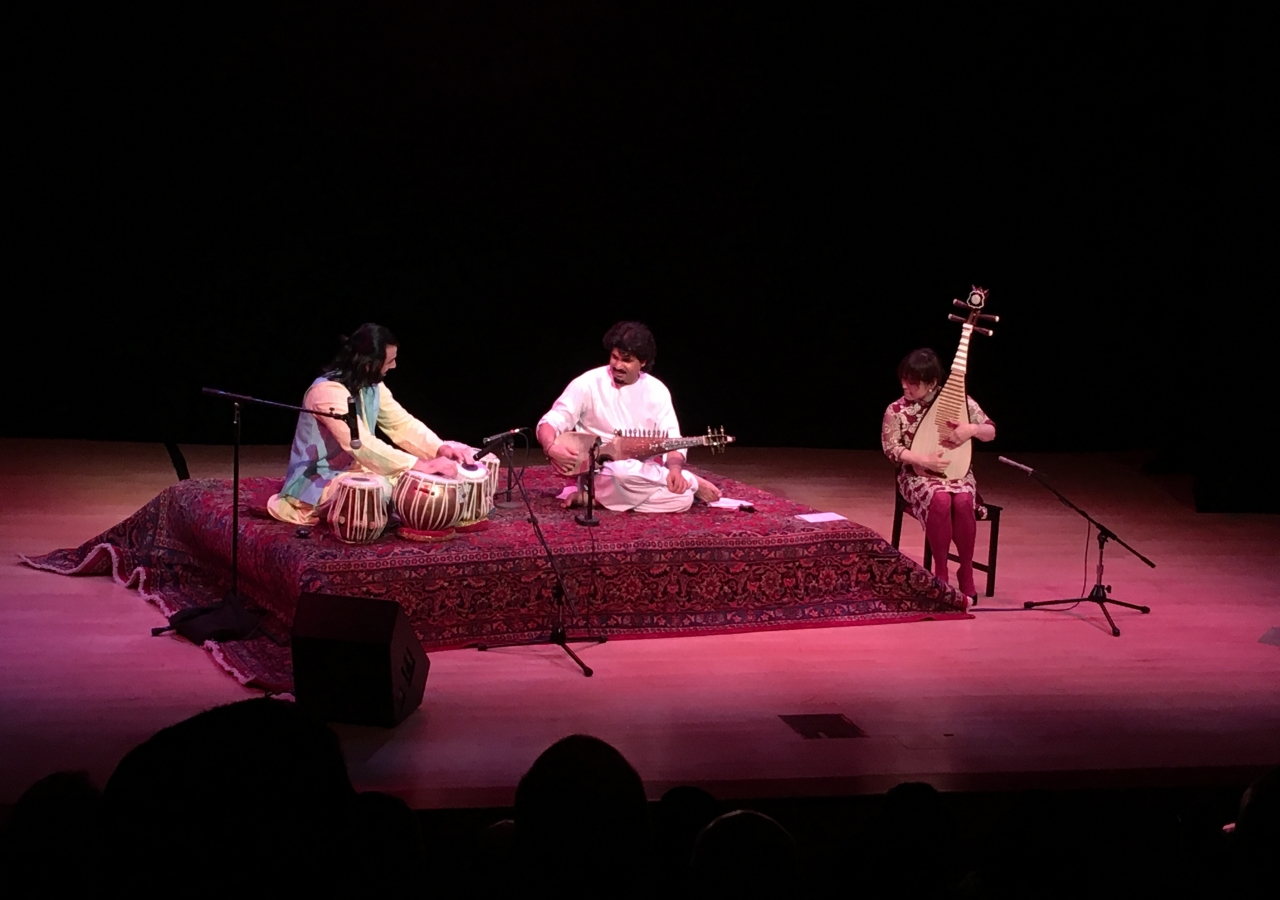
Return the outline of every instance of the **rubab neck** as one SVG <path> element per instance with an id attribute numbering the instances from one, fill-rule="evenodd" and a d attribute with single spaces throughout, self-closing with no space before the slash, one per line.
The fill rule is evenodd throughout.
<path id="1" fill-rule="evenodd" d="M 704 445 L 707 441 L 706 437 L 700 436 L 694 437 L 685 437 L 665 438 L 657 439 L 661 444 L 669 450 L 685 449 L 697 446 Z"/>
<path id="2" fill-rule="evenodd" d="M 965 379 L 967 368 L 967 358 L 969 343 L 973 329 L 972 324 L 966 323 L 962 326 L 962 333 L 950 373 L 935 402 L 938 408 L 937 422 L 942 423 L 948 421 L 963 423 L 968 422 Z"/>

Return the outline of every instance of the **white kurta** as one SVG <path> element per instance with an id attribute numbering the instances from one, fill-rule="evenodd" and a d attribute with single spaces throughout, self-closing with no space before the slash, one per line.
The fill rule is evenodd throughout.
<path id="1" fill-rule="evenodd" d="M 650 430 L 673 437 L 681 434 L 669 391 L 659 380 L 642 372 L 634 384 L 619 387 L 613 382 L 608 365 L 589 371 L 574 379 L 539 422 L 549 424 L 557 435 L 570 430 L 585 431 L 603 438 L 610 438 L 619 430 Z M 607 462 L 596 478 L 596 498 L 604 508 L 616 511 L 661 512 L 683 512 L 692 505 L 698 480 L 687 471 L 688 489 L 676 495 L 666 488 L 667 470 L 662 456 L 646 460 L 627 459 Z M 672 451 L 672 455 L 683 458 L 683 451 Z"/>

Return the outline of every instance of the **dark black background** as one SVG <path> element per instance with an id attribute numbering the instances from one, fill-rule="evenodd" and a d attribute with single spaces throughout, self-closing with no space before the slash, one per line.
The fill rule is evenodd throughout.
<path id="1" fill-rule="evenodd" d="M 671 387 L 686 432 L 721 424 L 749 445 L 876 447 L 882 408 L 899 394 L 893 368 L 909 349 L 933 345 L 948 361 L 959 337 L 949 302 L 982 283 L 1003 323 L 973 346 L 969 388 L 998 423 L 1004 450 L 1183 446 L 1223 434 L 1224 404 L 1271 381 L 1271 279 L 1257 259 L 1269 255 L 1269 120 L 1262 24 L 1230 14 L 1152 8 L 1106 13 L 1047 7 L 997 15 L 954 4 L 943 11 L 734 3 L 377 3 L 261 1 L 41 8 L 15 28 L 21 49 L 11 97 L 9 383 L 3 435 L 223 442 L 229 438 L 227 405 L 199 395 L 205 385 L 294 403 L 349 329 L 376 320 L 399 334 L 401 364 L 388 382 L 405 405 L 445 436 L 466 440 L 536 420 L 572 376 L 605 360 L 599 337 L 621 317 L 648 321 L 659 341 L 655 373 Z M 245 416 L 248 441 L 286 442 L 293 429 L 290 413 L 254 409 Z"/>

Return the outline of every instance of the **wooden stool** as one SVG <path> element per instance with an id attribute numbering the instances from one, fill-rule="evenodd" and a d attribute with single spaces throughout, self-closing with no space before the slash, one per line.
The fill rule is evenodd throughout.
<path id="1" fill-rule="evenodd" d="M 974 570 L 986 573 L 986 581 L 985 596 L 990 597 L 994 595 L 995 588 L 1000 518 L 1002 507 L 982 501 L 980 497 L 975 497 L 975 513 L 985 506 L 986 515 L 977 520 L 990 522 L 991 526 L 987 563 L 973 561 Z M 891 543 L 895 550 L 899 548 L 904 513 L 911 516 L 911 507 L 895 486 L 895 507 Z M 923 566 L 931 571 L 932 552 L 926 537 L 925 543 Z M 948 553 L 948 559 L 958 563 L 960 558 L 953 553 Z"/>

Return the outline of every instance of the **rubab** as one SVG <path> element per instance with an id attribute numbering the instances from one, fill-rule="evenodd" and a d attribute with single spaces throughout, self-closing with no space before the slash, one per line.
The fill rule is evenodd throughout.
<path id="1" fill-rule="evenodd" d="M 949 375 L 935 400 L 926 412 L 913 438 L 911 450 L 933 457 L 941 449 L 946 466 L 942 472 L 913 467 L 918 475 L 931 475 L 948 480 L 962 479 L 969 470 L 972 458 L 972 441 L 967 441 L 955 447 L 948 446 L 954 432 L 947 422 L 969 423 L 966 383 L 969 344 L 973 332 L 991 336 L 992 330 L 978 325 L 979 321 L 997 323 L 1000 317 L 982 313 L 988 293 L 985 289 L 974 285 L 966 300 L 954 299 L 953 304 L 968 311 L 967 318 L 951 313 L 949 320 L 962 323 L 962 333 Z"/>
<path id="2" fill-rule="evenodd" d="M 587 470 L 591 446 L 598 440 L 603 441 L 597 454 L 600 460 L 650 457 L 670 451 L 702 446 L 708 447 L 712 453 L 723 453 L 726 445 L 735 441 L 734 437 L 724 433 L 723 426 L 717 430 L 709 427 L 706 435 L 685 437 L 664 435 L 654 431 L 636 430 L 627 432 L 619 431 L 612 437 L 599 439 L 592 433 L 574 431 L 564 432 L 556 437 L 555 444 L 574 452 L 574 463 L 560 473 L 566 475 L 581 474 Z"/>

